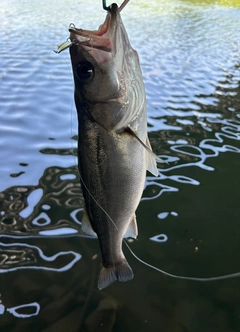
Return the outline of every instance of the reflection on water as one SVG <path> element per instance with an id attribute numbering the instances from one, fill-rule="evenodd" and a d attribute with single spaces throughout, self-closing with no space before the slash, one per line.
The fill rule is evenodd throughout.
<path id="1" fill-rule="evenodd" d="M 68 37 L 67 28 L 71 21 L 84 28 L 95 28 L 102 22 L 105 14 L 100 7 L 80 2 L 77 6 L 70 1 L 30 3 L 26 0 L 20 2 L 3 0 L 0 9 L 1 24 L 0 33 L 2 44 L 0 51 L 1 66 L 0 71 L 0 169 L 1 173 L 0 190 L 0 330 L 7 331 L 156 331 L 232 332 L 240 330 L 239 312 L 240 280 L 234 279 L 203 284 L 168 278 L 142 265 L 125 252 L 135 274 L 133 281 L 125 284 L 116 283 L 100 293 L 95 287 L 100 263 L 97 240 L 83 234 L 80 229 L 83 205 L 76 160 L 77 123 L 73 99 L 73 84 L 68 52 L 56 56 L 52 50 Z M 159 164 L 159 178 L 148 175 L 142 200 L 137 211 L 139 239 L 129 244 L 134 252 L 144 260 L 172 274 L 200 277 L 208 277 L 239 272 L 239 235 L 240 103 L 240 28 L 239 24 L 240 12 L 238 1 L 231 0 L 207 1 L 133 1 L 123 10 L 123 18 L 133 45 L 139 52 L 147 94 L 149 136 L 154 152 L 168 163 Z"/>
<path id="2" fill-rule="evenodd" d="M 38 270 L 41 269 L 49 271 L 53 271 L 62 272 L 71 269 L 74 264 L 81 258 L 81 255 L 74 252 L 60 252 L 50 257 L 46 256 L 38 247 L 29 245 L 28 244 L 14 243 L 8 244 L 0 243 L 1 248 L 2 248 L 0 257 L 1 261 L 0 263 L 2 268 L 0 269 L 0 273 L 4 273 L 16 271 L 20 269 L 34 269 Z M 63 256 L 74 256 L 70 262 L 63 266 L 58 267 L 53 267 L 53 263 L 57 265 L 56 261 Z M 47 265 L 48 261 L 50 266 L 42 266 Z M 6 249 L 9 247 L 11 249 Z"/>
<path id="3" fill-rule="evenodd" d="M 3 304 L 2 305 L 0 300 L 0 315 L 2 315 L 8 313 L 9 313 L 18 318 L 30 318 L 30 317 L 38 315 L 40 308 L 39 304 L 35 302 L 36 303 L 32 303 L 24 305 L 20 305 L 15 307 L 9 308 L 5 308 Z M 27 309 L 31 308 L 33 312 L 33 313 L 26 314 L 23 313 L 19 313 L 19 310 L 24 309 L 28 308 Z"/>
<path id="4" fill-rule="evenodd" d="M 30 187 L 12 187 L 1 193 L 1 228 L 4 233 L 19 234 L 28 232 L 35 234 L 43 230 L 59 228 L 68 227 L 79 229 L 79 222 L 77 222 L 77 216 L 80 212 L 79 207 L 83 205 L 80 189 L 80 183 L 76 166 L 66 169 L 55 167 L 46 169 L 42 177 L 39 181 L 39 185 Z M 75 221 L 75 224 L 69 223 L 69 214 L 74 214 L 74 218 L 71 217 L 71 221 Z M 78 209 L 77 214 L 74 213 L 76 207 Z"/>
<path id="5" fill-rule="evenodd" d="M 189 144 L 186 140 L 183 145 L 182 140 L 168 141 L 171 150 L 175 152 L 175 155 L 181 155 L 185 162 L 176 164 L 176 162 L 179 158 L 172 159 L 167 156 L 164 159 L 168 162 L 169 166 L 164 169 L 161 169 L 160 174 L 158 178 L 148 176 L 147 185 L 158 185 L 162 190 L 156 195 L 153 196 L 156 198 L 167 189 L 161 185 L 162 180 L 169 179 L 178 183 L 182 183 L 196 185 L 200 185 L 199 181 L 183 175 L 171 175 L 172 171 L 183 168 L 196 166 L 208 171 L 214 171 L 214 168 L 206 164 L 207 160 L 213 157 L 217 157 L 219 153 L 226 152 L 240 153 L 240 145 L 236 146 L 224 143 L 232 140 L 239 141 L 240 139 L 240 121 L 228 119 L 217 119 L 205 118 L 204 126 L 208 127 L 208 130 L 212 132 L 211 125 L 212 123 L 214 126 L 214 134 L 215 138 L 206 138 L 199 142 L 199 146 Z M 169 191 L 178 191 L 177 187 L 169 187 Z M 168 175 L 169 171 L 170 175 Z"/>

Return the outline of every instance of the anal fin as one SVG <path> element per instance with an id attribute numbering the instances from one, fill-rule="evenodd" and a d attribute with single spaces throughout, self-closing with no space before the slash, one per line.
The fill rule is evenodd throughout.
<path id="1" fill-rule="evenodd" d="M 93 231 L 90 221 L 88 214 L 86 210 L 86 208 L 84 205 L 84 213 L 82 219 L 82 223 L 81 227 L 83 232 L 88 235 L 92 236 L 97 237 L 97 234 Z"/>
<path id="2" fill-rule="evenodd" d="M 138 234 L 138 229 L 136 220 L 136 216 L 135 213 L 131 220 L 126 231 L 124 235 L 124 238 L 126 238 L 130 237 L 136 239 Z"/>

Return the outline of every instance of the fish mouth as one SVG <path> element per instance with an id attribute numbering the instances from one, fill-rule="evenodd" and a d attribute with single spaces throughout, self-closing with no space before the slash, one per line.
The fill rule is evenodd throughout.
<path id="1" fill-rule="evenodd" d="M 69 27 L 70 37 L 69 37 L 72 44 L 78 45 L 87 51 L 92 53 L 92 56 L 99 62 L 103 62 L 107 61 L 111 58 L 111 54 L 114 50 L 116 48 L 114 44 L 114 36 L 117 29 L 119 20 L 121 21 L 120 14 L 121 6 L 120 8 L 114 3 L 108 8 L 108 12 L 105 21 L 99 26 L 98 30 L 85 30 L 80 28 L 76 28 L 74 24 L 71 23 Z M 102 51 L 100 57 L 95 55 L 97 51 Z M 105 52 L 105 57 L 104 55 L 102 52 Z"/>

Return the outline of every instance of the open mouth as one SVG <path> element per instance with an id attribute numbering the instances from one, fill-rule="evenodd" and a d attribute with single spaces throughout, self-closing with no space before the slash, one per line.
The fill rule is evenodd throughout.
<path id="1" fill-rule="evenodd" d="M 111 46 L 112 42 L 111 41 L 114 29 L 116 28 L 117 16 L 130 0 L 125 0 L 119 8 L 115 3 L 108 7 L 105 6 L 105 8 L 108 12 L 108 13 L 104 22 L 97 30 L 93 31 L 89 30 L 85 30 L 76 28 L 74 24 L 70 24 L 69 29 L 71 42 L 75 44 L 85 46 L 89 50 L 94 49 L 98 49 L 107 52 L 111 52 L 112 47 Z"/>
<path id="2" fill-rule="evenodd" d="M 77 28 L 76 28 L 74 24 L 70 24 L 69 29 L 70 35 L 70 39 L 72 43 L 83 46 L 85 49 L 89 50 L 94 49 L 98 49 L 107 52 L 111 52 L 111 29 L 114 25 L 114 21 L 115 15 L 113 15 L 113 11 L 114 10 L 110 9 L 103 24 L 97 29 L 99 30 L 85 30 Z M 118 10 L 117 6 L 116 5 L 116 10 Z"/>
<path id="3" fill-rule="evenodd" d="M 94 48 L 95 49 L 99 49 L 106 52 L 111 52 L 111 40 L 109 34 L 110 19 L 110 15 L 108 14 L 106 18 L 104 23 L 100 26 L 98 30 L 95 31 L 87 30 L 76 28 L 74 24 L 70 24 L 69 29 L 70 35 L 70 39 L 72 43 L 83 46 L 85 49 L 90 50 Z"/>
<path id="4" fill-rule="evenodd" d="M 113 35 L 113 31 L 116 26 L 117 16 L 122 10 L 130 0 L 125 0 L 118 9 L 117 4 L 113 4 L 107 8 L 105 4 L 106 1 L 102 0 L 104 5 L 103 8 L 108 11 L 108 13 L 104 22 L 97 30 L 86 30 L 77 28 L 72 22 L 69 26 L 70 37 L 64 42 L 58 45 L 58 49 L 53 52 L 59 53 L 68 48 L 73 44 L 83 46 L 87 51 L 91 51 L 93 49 L 99 50 L 110 53 L 112 49 L 111 35 Z"/>

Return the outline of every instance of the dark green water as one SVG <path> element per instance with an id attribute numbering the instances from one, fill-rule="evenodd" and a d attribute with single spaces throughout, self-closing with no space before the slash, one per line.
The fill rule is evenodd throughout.
<path id="1" fill-rule="evenodd" d="M 217 281 L 199 282 L 168 277 L 140 263 L 124 248 L 125 253 L 135 275 L 134 279 L 126 284 L 117 282 L 102 291 L 97 290 L 97 279 L 100 267 L 98 242 L 83 235 L 80 229 L 83 203 L 75 157 L 76 147 L 77 123 L 73 99 L 73 84 L 68 51 L 58 55 L 51 51 L 68 37 L 67 26 L 72 22 L 79 27 L 94 29 L 103 21 L 105 14 L 101 7 L 101 1 L 91 3 L 63 1 L 28 1 L 2 0 L 0 8 L 0 61 L 0 293 L 0 331 L 29 332 L 84 331 L 235 332 L 240 331 L 240 277 Z M 204 278 L 240 272 L 240 175 L 240 7 L 237 1 L 136 1 L 132 0 L 123 11 L 122 16 L 132 44 L 139 54 L 147 93 L 149 136 L 154 152 L 166 160 L 169 164 L 159 164 L 159 178 L 148 176 L 144 193 L 137 212 L 139 231 L 138 240 L 130 243 L 132 249 L 141 259 L 171 274 Z"/>

